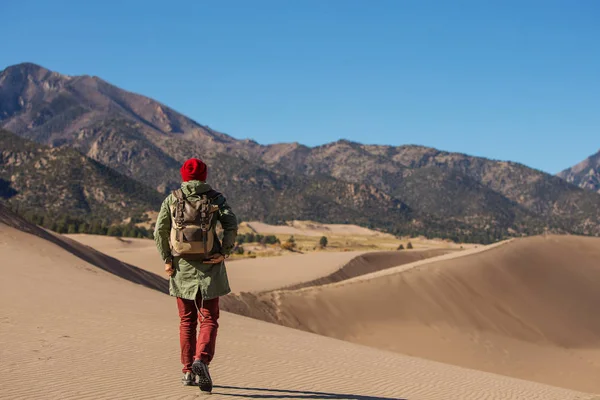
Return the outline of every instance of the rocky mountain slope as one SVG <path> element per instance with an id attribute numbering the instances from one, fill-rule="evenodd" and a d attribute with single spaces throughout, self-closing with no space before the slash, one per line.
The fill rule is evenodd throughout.
<path id="1" fill-rule="evenodd" d="M 238 140 L 199 124 L 154 100 L 122 90 L 96 77 L 71 77 L 62 75 L 32 64 L 22 64 L 0 71 L 0 125 L 24 137 L 52 146 L 70 146 L 93 159 L 164 193 L 179 184 L 178 170 L 182 161 L 193 156 L 203 158 L 209 165 L 209 180 L 227 195 L 243 219 L 259 219 L 274 223 L 294 219 L 311 219 L 335 223 L 351 222 L 399 233 L 423 234 L 482 241 L 509 235 L 539 233 L 547 230 L 587 234 L 600 234 L 600 195 L 585 191 L 558 178 L 519 164 L 492 160 L 417 146 L 374 146 L 342 141 L 312 148 L 293 143 L 264 146 L 250 140 Z"/>
<path id="2" fill-rule="evenodd" d="M 600 151 L 599 151 L 580 163 L 558 174 L 558 176 L 582 188 L 594 191 L 600 193 Z"/>
<path id="3" fill-rule="evenodd" d="M 23 213 L 29 212 L 54 216 L 68 215 L 73 218 L 84 218 L 90 216 L 118 221 L 135 216 L 139 216 L 160 206 L 163 197 L 154 190 L 95 161 L 68 147 L 51 148 L 25 139 L 0 129 L 0 196 L 7 204 Z"/>

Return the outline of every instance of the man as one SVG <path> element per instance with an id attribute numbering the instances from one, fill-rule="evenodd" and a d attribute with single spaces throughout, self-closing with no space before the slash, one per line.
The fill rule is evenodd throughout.
<path id="1" fill-rule="evenodd" d="M 180 189 L 173 192 L 164 200 L 157 219 L 154 236 L 158 250 L 164 261 L 166 274 L 170 277 L 170 295 L 176 297 L 180 319 L 180 333 L 181 361 L 183 365 L 183 374 L 182 383 L 187 386 L 198 384 L 203 392 L 212 392 L 212 380 L 209 373 L 208 367 L 214 356 L 219 314 L 219 297 L 229 293 L 230 289 L 224 261 L 234 247 L 238 227 L 236 217 L 222 194 L 214 190 L 206 183 L 207 167 L 203 161 L 193 158 L 184 163 L 180 171 L 183 182 Z M 218 239 L 215 228 L 218 221 L 224 230 L 222 244 Z M 200 329 L 196 339 L 196 330 L 200 319 Z"/>

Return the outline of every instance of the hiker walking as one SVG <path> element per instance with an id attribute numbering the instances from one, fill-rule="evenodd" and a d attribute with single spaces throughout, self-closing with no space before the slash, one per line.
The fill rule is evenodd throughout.
<path id="1" fill-rule="evenodd" d="M 212 380 L 209 373 L 208 367 L 214 356 L 219 314 L 219 297 L 229 293 L 230 289 L 224 261 L 233 249 L 237 233 L 237 219 L 222 194 L 214 190 L 206 183 L 207 167 L 203 161 L 193 158 L 186 161 L 181 168 L 182 183 L 181 188 L 172 192 L 163 202 L 157 219 L 154 236 L 158 250 L 164 261 L 166 274 L 170 277 L 170 295 L 176 297 L 180 320 L 180 332 L 181 362 L 183 366 L 183 374 L 182 383 L 187 386 L 199 385 L 201 391 L 212 392 Z M 224 232 L 222 244 L 217 236 L 216 227 L 217 221 L 221 223 Z M 199 320 L 201 325 L 196 339 L 196 332 Z"/>

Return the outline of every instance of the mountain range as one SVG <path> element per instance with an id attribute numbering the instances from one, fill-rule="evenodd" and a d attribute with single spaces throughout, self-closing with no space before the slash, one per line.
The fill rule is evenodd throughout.
<path id="1" fill-rule="evenodd" d="M 420 234 L 464 240 L 487 241 L 513 235 L 540 233 L 546 231 L 600 235 L 600 194 L 580 188 L 576 184 L 592 189 L 581 175 L 589 174 L 587 168 L 575 169 L 562 177 L 553 176 L 517 163 L 493 160 L 418 146 L 386 146 L 366 145 L 343 140 L 316 147 L 309 147 L 294 143 L 261 145 L 251 140 L 239 140 L 194 121 L 155 100 L 123 90 L 96 77 L 63 75 L 26 62 L 0 71 L 0 127 L 51 149 L 74 149 L 90 160 L 115 170 L 119 175 L 133 179 L 163 195 L 179 185 L 179 166 L 188 157 L 201 157 L 209 166 L 209 181 L 227 196 L 242 219 L 259 219 L 273 224 L 294 219 L 308 219 L 334 223 L 355 223 L 399 234 Z M 6 191 L 23 189 L 4 184 Z M 154 200 L 149 200 L 147 206 L 154 209 Z"/>
<path id="2" fill-rule="evenodd" d="M 124 220 L 133 216 L 140 217 L 149 210 L 158 208 L 162 200 L 160 195 L 157 191 L 102 164 L 68 147 L 50 147 L 30 141 L 4 130 L 0 129 L 0 197 L 12 208 L 22 213 L 44 214 L 53 217 L 67 215 L 72 218 L 85 219 L 89 216 L 96 216 L 115 221 Z"/>
<path id="3" fill-rule="evenodd" d="M 577 185 L 582 188 L 594 191 L 600 193 L 600 150 L 597 153 L 589 157 L 580 163 L 558 174 L 562 178 L 569 182 Z"/>

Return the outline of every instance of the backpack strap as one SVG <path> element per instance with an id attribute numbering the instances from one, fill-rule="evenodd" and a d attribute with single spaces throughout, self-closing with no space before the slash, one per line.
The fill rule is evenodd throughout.
<path id="1" fill-rule="evenodd" d="M 182 189 L 179 189 L 172 191 L 172 193 L 175 198 L 179 200 L 184 200 L 185 198 L 185 194 L 184 194 Z"/>
<path id="2" fill-rule="evenodd" d="M 201 222 L 200 228 L 201 227 L 203 242 L 204 250 L 204 254 L 207 255 L 207 233 L 210 227 L 209 225 L 209 221 L 210 201 L 207 195 L 203 194 L 201 197 L 201 206 L 200 210 Z"/>
<path id="3" fill-rule="evenodd" d="M 172 192 L 172 195 L 176 198 L 177 202 L 175 210 L 175 221 L 177 226 L 182 226 L 184 221 L 185 199 L 185 195 L 181 189 L 177 189 Z"/>

